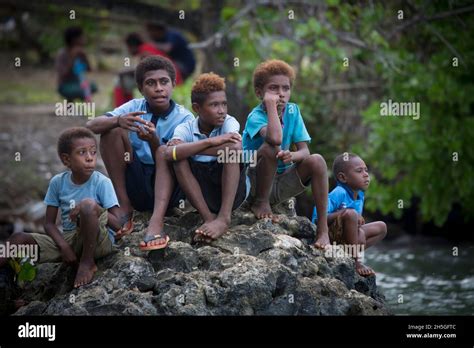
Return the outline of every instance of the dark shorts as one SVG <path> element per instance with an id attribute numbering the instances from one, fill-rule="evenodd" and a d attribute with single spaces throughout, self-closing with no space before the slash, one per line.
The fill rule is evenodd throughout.
<path id="1" fill-rule="evenodd" d="M 133 157 L 133 161 L 127 165 L 125 174 L 126 188 L 128 197 L 134 209 L 140 211 L 153 211 L 154 203 L 155 181 L 155 165 L 143 164 L 134 151 Z M 168 209 L 176 207 L 185 199 L 185 195 L 176 183 L 168 205 Z"/>
<path id="2" fill-rule="evenodd" d="M 199 162 L 189 159 L 191 170 L 199 184 L 204 198 L 211 212 L 217 214 L 220 210 L 222 198 L 222 182 L 223 164 L 216 161 L 210 162 Z M 238 209 L 246 198 L 247 194 L 246 176 L 247 170 L 246 165 L 240 164 L 241 171 L 237 191 L 232 210 Z"/>

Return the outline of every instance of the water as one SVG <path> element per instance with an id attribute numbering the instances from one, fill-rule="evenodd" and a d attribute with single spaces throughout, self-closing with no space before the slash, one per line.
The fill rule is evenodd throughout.
<path id="1" fill-rule="evenodd" d="M 368 249 L 365 254 L 365 262 L 377 272 L 377 285 L 385 296 L 387 304 L 396 315 L 474 315 L 474 245 L 448 242 L 444 241 L 441 243 L 435 240 L 403 237 L 403 242 L 394 242 L 384 241 L 378 246 Z M 453 247 L 458 247 L 458 256 L 453 256 Z"/>

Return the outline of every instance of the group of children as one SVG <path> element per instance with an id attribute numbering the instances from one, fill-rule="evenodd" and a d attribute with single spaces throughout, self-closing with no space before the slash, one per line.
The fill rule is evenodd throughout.
<path id="1" fill-rule="evenodd" d="M 40 262 L 62 261 L 79 265 L 74 285 L 78 287 L 91 281 L 97 268 L 94 259 L 112 251 L 114 242 L 133 231 L 133 211 L 153 211 L 140 248 L 145 251 L 165 248 L 170 240 L 163 225 L 165 214 L 185 199 L 199 212 L 204 223 L 195 230 L 195 241 L 209 242 L 218 238 L 228 230 L 232 211 L 247 200 L 253 213 L 259 219 L 270 218 L 277 224 L 280 218 L 272 213 L 273 206 L 301 193 L 310 186 L 315 205 L 314 221 L 317 225 L 315 248 L 327 249 L 331 242 L 369 246 L 384 238 L 387 229 L 383 221 L 365 224 L 362 214 L 364 195 L 369 183 L 367 168 L 361 158 L 350 153 L 336 157 L 333 169 L 338 186 L 328 196 L 327 166 L 322 156 L 310 153 L 308 144 L 311 140 L 297 104 L 289 102 L 296 73 L 290 66 L 281 60 L 267 60 L 254 70 L 253 82 L 256 95 L 262 101 L 249 114 L 241 137 L 239 121 L 228 114 L 224 79 L 212 72 L 199 75 L 193 86 L 191 94 L 192 108 L 197 117 L 171 99 L 176 80 L 176 73 L 172 62 L 164 57 L 148 56 L 141 61 L 135 70 L 135 79 L 143 98 L 134 99 L 99 117 L 88 121 L 85 127 L 68 128 L 59 138 L 58 153 L 68 171 L 57 175 L 51 180 L 45 200 L 47 206 L 45 234 L 14 233 L 9 240 L 12 244 L 37 244 L 40 249 Z M 110 179 L 94 170 L 97 154 L 97 145 L 93 133 L 100 134 L 100 151 Z M 256 153 L 256 166 L 250 166 L 238 155 L 222 160 L 221 153 Z M 374 273 L 355 256 L 358 274 L 366 276 Z M 58 209 L 62 214 L 63 233 L 55 225 Z M 6 258 L 0 258 L 0 267 L 6 264 Z"/>

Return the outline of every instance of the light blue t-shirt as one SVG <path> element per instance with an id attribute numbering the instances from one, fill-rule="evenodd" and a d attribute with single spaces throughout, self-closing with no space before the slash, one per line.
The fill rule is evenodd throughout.
<path id="1" fill-rule="evenodd" d="M 304 122 L 297 104 L 293 103 L 288 103 L 286 104 L 282 119 L 282 139 L 281 150 L 290 150 L 291 144 L 299 142 L 310 142 L 311 138 L 306 129 Z M 268 125 L 268 119 L 266 111 L 264 111 L 262 103 L 254 108 L 248 116 L 245 128 L 243 134 L 243 150 L 258 150 L 265 140 L 258 134 L 262 128 Z M 286 165 L 281 161 L 279 159 L 277 173 L 282 173 L 292 165 L 290 164 Z"/>
<path id="2" fill-rule="evenodd" d="M 339 210 L 344 209 L 355 209 L 359 215 L 362 215 L 364 203 L 364 191 L 360 190 L 357 193 L 357 199 L 354 199 L 354 191 L 344 184 L 337 181 L 337 186 L 329 193 L 328 200 L 328 214 L 333 213 Z M 314 208 L 312 220 L 313 224 L 317 222 L 317 215 L 316 208 Z"/>
<path id="3" fill-rule="evenodd" d="M 193 114 L 187 109 L 171 100 L 170 101 L 170 108 L 168 112 L 162 115 L 159 115 L 156 126 L 156 133 L 159 137 L 160 145 L 165 144 L 171 139 L 176 127 L 180 124 L 194 119 Z M 151 122 L 153 115 L 145 99 L 143 97 L 138 99 L 134 99 L 118 107 L 112 111 L 106 113 L 105 115 L 110 117 L 115 116 L 120 116 L 132 112 L 143 111 L 147 113 L 139 116 L 146 121 Z M 154 164 L 153 158 L 149 144 L 145 141 L 141 140 L 136 132 L 130 131 L 128 133 L 130 142 L 134 151 L 142 163 L 147 164 Z"/>
<path id="4" fill-rule="evenodd" d="M 193 120 L 183 123 L 177 126 L 173 134 L 173 138 L 182 140 L 184 142 L 194 142 L 202 140 L 208 138 L 205 134 L 202 134 L 199 128 L 199 117 Z M 209 138 L 225 134 L 230 133 L 239 133 L 240 128 L 240 124 L 233 116 L 227 115 L 222 126 L 214 128 L 209 135 Z M 217 156 L 197 155 L 191 157 L 193 160 L 199 162 L 211 162 L 217 160 Z"/>
<path id="5" fill-rule="evenodd" d="M 89 179 L 81 185 L 74 184 L 71 179 L 72 171 L 66 171 L 56 175 L 51 179 L 44 201 L 46 205 L 60 208 L 63 230 L 63 232 L 74 230 L 76 229 L 76 223 L 70 220 L 69 214 L 71 210 L 85 198 L 93 199 L 103 208 L 108 209 L 119 205 L 111 180 L 109 178 L 97 171 L 94 171 Z"/>

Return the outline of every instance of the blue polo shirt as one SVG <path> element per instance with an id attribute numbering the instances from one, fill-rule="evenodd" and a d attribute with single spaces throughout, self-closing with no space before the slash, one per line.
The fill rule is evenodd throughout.
<path id="1" fill-rule="evenodd" d="M 329 193 L 328 200 L 328 214 L 333 213 L 339 210 L 344 209 L 355 209 L 360 216 L 363 212 L 364 200 L 364 191 L 360 190 L 357 193 L 357 199 L 354 199 L 354 191 L 346 185 L 337 181 L 337 186 Z M 312 220 L 313 224 L 317 222 L 317 215 L 316 208 L 314 208 Z"/>
<path id="2" fill-rule="evenodd" d="M 282 119 L 282 139 L 281 150 L 289 150 L 291 145 L 298 142 L 310 142 L 311 138 L 308 133 L 299 109 L 298 105 L 294 103 L 288 103 L 286 104 Z M 266 111 L 264 111 L 262 103 L 254 108 L 248 116 L 245 128 L 243 134 L 243 150 L 258 150 L 263 143 L 264 140 L 259 133 L 262 128 L 268 125 L 268 119 Z M 290 164 L 286 165 L 281 161 L 279 159 L 277 173 L 282 173 L 292 165 Z"/>
<path id="3" fill-rule="evenodd" d="M 177 126 L 174 132 L 173 138 L 179 139 L 185 142 L 194 142 L 202 140 L 208 138 L 205 134 L 202 134 L 199 128 L 199 117 L 193 120 L 183 123 Z M 222 126 L 214 128 L 209 135 L 209 139 L 210 138 L 222 135 L 228 133 L 239 133 L 240 125 L 238 121 L 233 117 L 227 114 Z M 216 156 L 196 155 L 191 157 L 193 160 L 199 162 L 210 162 L 218 160 Z"/>
<path id="4" fill-rule="evenodd" d="M 194 119 L 193 114 L 187 109 L 171 100 L 170 101 L 170 108 L 163 114 L 159 115 L 156 126 L 156 133 L 159 137 L 160 145 L 165 144 L 172 138 L 175 128 L 180 124 Z M 147 113 L 139 116 L 146 121 L 151 122 L 153 115 L 145 98 L 140 98 L 138 99 L 134 99 L 118 107 L 112 111 L 106 113 L 105 115 L 110 117 L 117 116 L 121 116 L 133 112 L 143 111 Z M 136 132 L 129 131 L 128 134 L 131 145 L 136 154 L 142 163 L 153 165 L 154 161 L 149 144 L 145 141 L 141 140 Z"/>

